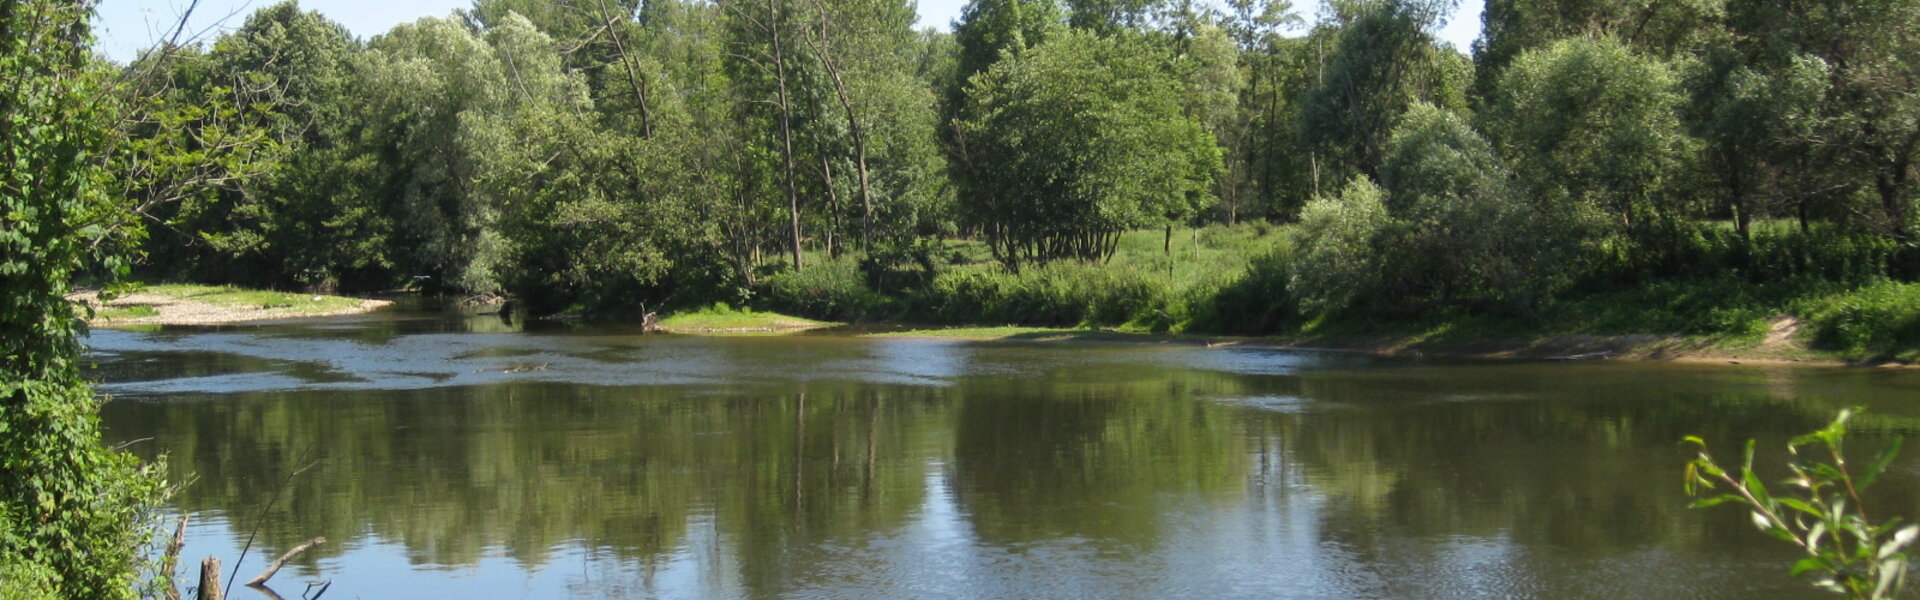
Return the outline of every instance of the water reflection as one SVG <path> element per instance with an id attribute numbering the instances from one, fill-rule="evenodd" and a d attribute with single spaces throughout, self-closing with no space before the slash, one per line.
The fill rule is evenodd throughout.
<path id="1" fill-rule="evenodd" d="M 1694 432 L 1727 445 L 1750 436 L 1773 448 L 1845 405 L 1870 406 L 1862 445 L 1919 430 L 1911 373 L 1624 365 L 1392 363 L 1251 349 L 794 338 L 671 338 L 588 331 L 462 333 L 430 320 L 95 335 L 103 387 L 123 396 L 104 413 L 111 435 L 166 461 L 175 477 L 192 476 L 175 507 L 197 515 L 187 554 L 232 556 L 257 524 L 256 558 L 318 535 L 335 540 L 300 557 L 295 578 L 333 578 L 342 597 L 1307 598 L 1816 598 L 1784 573 L 1792 554 L 1764 542 L 1737 511 L 1689 511 L 1678 484 L 1679 436 Z M 1908 457 L 1873 499 L 1878 514 L 1920 514 L 1920 461 Z M 311 464 L 276 503 L 281 478 Z"/>

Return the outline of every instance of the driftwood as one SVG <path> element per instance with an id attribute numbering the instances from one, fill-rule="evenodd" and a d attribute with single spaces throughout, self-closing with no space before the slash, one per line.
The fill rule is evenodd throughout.
<path id="1" fill-rule="evenodd" d="M 287 561 L 305 551 L 326 541 L 324 537 L 318 537 L 292 548 L 278 558 L 261 574 L 247 583 L 248 586 L 261 586 L 281 569 Z"/>
<path id="2" fill-rule="evenodd" d="M 222 600 L 223 596 L 221 589 L 220 566 L 220 560 L 216 557 L 209 556 L 203 560 L 201 564 L 200 581 L 196 600 Z"/>
<path id="3" fill-rule="evenodd" d="M 174 535 L 164 555 L 162 562 L 161 580 L 165 582 L 165 600 L 180 600 L 180 592 L 174 581 L 179 556 L 184 544 L 184 533 L 189 520 L 189 514 L 183 513 L 180 518 Z"/>
<path id="4" fill-rule="evenodd" d="M 1610 351 L 1596 352 L 1552 357 L 1547 360 L 1556 361 L 1581 361 L 1606 359 L 1612 357 L 1614 353 Z"/>

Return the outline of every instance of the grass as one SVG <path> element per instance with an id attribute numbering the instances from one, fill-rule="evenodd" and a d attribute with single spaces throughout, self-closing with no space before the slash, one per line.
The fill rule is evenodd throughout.
<path id="1" fill-rule="evenodd" d="M 736 309 L 721 302 L 695 310 L 676 312 L 662 319 L 659 324 L 662 329 L 674 332 L 722 332 L 783 331 L 818 328 L 834 325 L 833 323 L 744 308 Z"/>
<path id="2" fill-rule="evenodd" d="M 94 318 L 99 319 L 116 320 L 137 319 L 158 316 L 160 311 L 152 305 L 140 304 L 102 307 L 95 311 Z"/>

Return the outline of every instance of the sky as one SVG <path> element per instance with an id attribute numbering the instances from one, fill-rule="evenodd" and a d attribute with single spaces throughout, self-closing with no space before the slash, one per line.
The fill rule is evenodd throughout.
<path id="1" fill-rule="evenodd" d="M 96 21 L 98 45 L 111 59 L 129 61 L 137 52 L 169 34 L 174 23 L 192 0 L 102 0 Z M 301 0 L 302 8 L 316 10 L 341 23 L 358 36 L 366 38 L 382 33 L 396 25 L 426 16 L 441 16 L 471 5 L 471 0 Z M 214 39 L 223 28 L 238 27 L 251 11 L 271 4 L 278 0 L 200 0 L 183 38 Z M 1465 52 L 1480 30 L 1480 14 L 1484 0 L 1462 0 L 1457 13 L 1439 36 Z M 919 0 L 920 26 L 947 30 L 967 0 Z M 1299 3 L 1301 13 L 1311 19 L 1318 9 L 1317 0 L 1307 0 Z"/>

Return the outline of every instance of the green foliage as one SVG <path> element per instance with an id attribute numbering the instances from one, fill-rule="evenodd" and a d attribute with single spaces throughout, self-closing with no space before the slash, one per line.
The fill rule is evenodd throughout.
<path id="1" fill-rule="evenodd" d="M 1506 67 L 1523 52 L 1544 47 L 1564 38 L 1584 36 L 1610 36 L 1643 53 L 1664 58 L 1680 55 L 1720 35 L 1715 26 L 1725 17 L 1730 3 L 1723 0 L 1680 0 L 1656 3 L 1631 0 L 1489 0 L 1484 4 L 1482 37 L 1473 44 L 1477 66 L 1476 91 L 1484 97 L 1490 97 Z"/>
<path id="2" fill-rule="evenodd" d="M 856 261 L 845 259 L 817 263 L 803 271 L 790 271 L 779 273 L 766 279 L 759 288 L 760 297 L 759 304 L 776 311 L 834 320 L 859 320 L 873 316 L 887 307 L 889 299 L 874 292 L 867 284 L 867 277 Z"/>
<path id="3" fill-rule="evenodd" d="M 1292 246 L 1283 245 L 1268 254 L 1255 258 L 1245 273 L 1238 277 L 1214 287 L 1195 287 L 1189 298 L 1192 316 L 1188 331 L 1257 335 L 1277 333 L 1296 319 L 1297 308 L 1291 291 Z"/>
<path id="4" fill-rule="evenodd" d="M 1920 346 L 1920 284 L 1882 282 L 1810 302 L 1803 312 L 1811 324 L 1814 335 L 1813 341 L 1817 346 L 1860 356 L 1872 356 L 1911 352 Z"/>
<path id="5" fill-rule="evenodd" d="M 1578 210 L 1549 213 L 1535 211 L 1508 183 L 1510 176 L 1489 145 L 1458 116 L 1430 105 L 1417 104 L 1405 115 L 1387 143 L 1384 176 L 1388 189 L 1388 209 L 1401 222 L 1397 238 L 1382 245 L 1390 272 L 1383 277 L 1394 283 L 1387 292 L 1403 302 L 1418 301 L 1442 304 L 1462 301 L 1531 311 L 1573 283 L 1588 254 L 1581 241 L 1587 229 Z"/>
<path id="6" fill-rule="evenodd" d="M 1544 210 L 1560 210 L 1566 203 L 1596 207 L 1607 212 L 1620 230 L 1649 228 L 1652 222 L 1690 216 L 1696 212 L 1683 193 L 1694 142 L 1680 126 L 1678 80 L 1672 69 L 1657 60 L 1640 56 L 1615 39 L 1570 38 L 1520 55 L 1502 76 L 1498 93 L 1485 116 L 1487 130 L 1513 165 L 1519 182 Z"/>
<path id="7" fill-rule="evenodd" d="M 963 8 L 959 19 L 954 25 L 954 39 L 957 45 L 956 74 L 948 96 L 952 111 L 956 111 L 964 101 L 966 82 L 976 74 L 983 72 L 1006 56 L 1015 55 L 1028 48 L 1039 44 L 1061 29 L 1064 16 L 1059 0 L 973 0 Z"/>
<path id="8" fill-rule="evenodd" d="M 1844 451 L 1847 423 L 1854 411 L 1842 410 L 1826 428 L 1793 439 L 1788 445 L 1790 476 L 1784 483 L 1796 491 L 1789 495 L 1772 493 L 1754 469 L 1755 442 L 1748 440 L 1741 467 L 1736 473 L 1723 468 L 1708 454 L 1704 439 L 1688 435 L 1686 442 L 1699 448 L 1698 456 L 1686 464 L 1685 481 L 1689 495 L 1698 495 L 1724 485 L 1726 492 L 1708 495 L 1692 505 L 1698 509 L 1732 502 L 1750 511 L 1754 525 L 1765 534 L 1800 548 L 1807 555 L 1792 566 L 1792 576 L 1813 573 L 1815 587 L 1857 600 L 1880 600 L 1898 597 L 1904 587 L 1909 558 L 1904 549 L 1920 536 L 1920 525 L 1901 526 L 1897 518 L 1875 523 L 1869 518 L 1863 494 L 1886 469 L 1901 447 L 1897 438 L 1863 468 L 1849 466 Z"/>
<path id="9" fill-rule="evenodd" d="M 1300 115 L 1303 137 L 1318 159 L 1329 166 L 1326 179 L 1337 181 L 1358 173 L 1378 177 L 1387 136 L 1401 115 L 1415 103 L 1422 101 L 1451 109 L 1465 109 L 1465 81 L 1472 68 L 1458 53 L 1438 46 L 1428 30 L 1436 16 L 1428 3 L 1409 0 L 1385 0 L 1349 4 L 1353 12 L 1345 17 L 1317 85 L 1305 95 Z"/>
<path id="10" fill-rule="evenodd" d="M 0 489 L 0 562 L 34 575 L 53 574 L 52 578 L 19 582 L 32 594 L 38 589 L 52 597 L 83 598 L 131 598 L 140 585 L 144 556 L 152 532 L 149 510 L 164 491 L 159 475 L 129 454 L 101 447 L 96 411 L 98 404 L 87 385 L 75 377 L 39 380 L 21 379 L 9 372 L 0 384 L 0 471 L 7 479 Z"/>
<path id="11" fill-rule="evenodd" d="M 1186 116 L 1180 83 L 1165 72 L 1168 58 L 1152 47 L 1070 31 L 998 65 L 971 81 L 965 119 L 956 125 L 957 152 L 964 172 L 961 211 L 969 223 L 984 229 L 998 257 L 1010 265 L 1070 257 L 1092 260 L 1112 255 L 1119 232 L 1156 223 L 1178 221 L 1196 213 L 1212 200 L 1209 187 L 1220 165 L 1219 148 L 1201 125 Z"/>
<path id="12" fill-rule="evenodd" d="M 1383 254 L 1376 245 L 1393 226 L 1392 219 L 1386 208 L 1384 191 L 1365 177 L 1354 177 L 1339 195 L 1312 200 L 1303 210 L 1290 277 L 1290 291 L 1305 312 L 1322 314 L 1342 310 L 1364 300 L 1383 284 Z"/>
<path id="13" fill-rule="evenodd" d="M 78 336 L 83 326 L 64 297 L 75 277 L 90 271 L 112 275 L 124 270 L 124 260 L 111 252 L 132 234 L 127 212 L 110 198 L 100 160 L 114 117 L 104 95 L 106 75 L 87 58 L 89 4 L 40 0 L 0 1 L 0 77 L 9 83 L 0 89 L 0 332 L 0 448 L 0 572 L 7 597 L 88 598 L 132 598 L 141 566 L 145 512 L 159 496 L 161 482 L 129 455 L 101 447 L 94 397 L 78 372 Z"/>
<path id="14" fill-rule="evenodd" d="M 1154 321 L 1175 302 L 1166 286 L 1144 273 L 1103 268 L 1074 261 L 1060 261 L 1032 266 L 1019 272 L 978 272 L 940 278 L 928 289 L 907 299 L 912 313 L 942 322 L 1069 326 L 1113 326 L 1139 321 Z"/>

